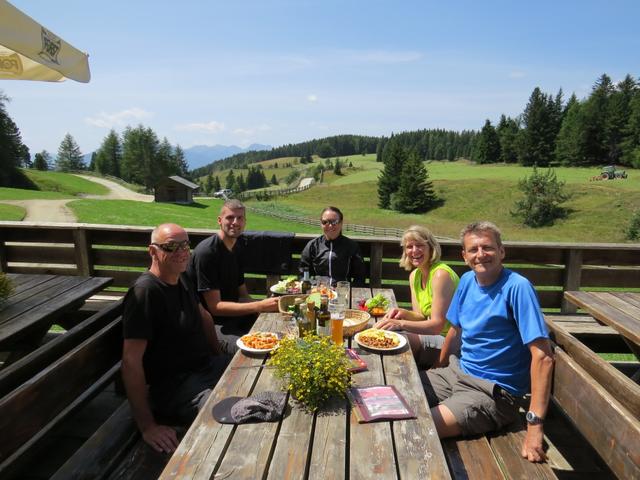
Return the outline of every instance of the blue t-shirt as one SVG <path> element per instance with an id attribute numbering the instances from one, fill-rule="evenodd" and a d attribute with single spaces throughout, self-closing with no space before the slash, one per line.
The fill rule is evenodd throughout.
<path id="1" fill-rule="evenodd" d="M 528 344 L 536 339 L 549 337 L 534 288 L 526 278 L 508 269 L 503 269 L 499 279 L 492 285 L 484 287 L 478 285 L 474 272 L 470 271 L 462 276 L 447 313 L 447 318 L 452 325 L 462 329 L 460 366 L 465 373 L 494 382 L 513 394 L 524 395 L 530 391 L 530 369 L 531 357 Z"/>

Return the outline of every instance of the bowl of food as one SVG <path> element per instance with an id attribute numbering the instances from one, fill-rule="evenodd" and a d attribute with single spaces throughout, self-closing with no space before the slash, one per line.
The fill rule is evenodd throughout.
<path id="1" fill-rule="evenodd" d="M 373 297 L 367 300 L 363 299 L 359 302 L 358 306 L 360 310 L 368 312 L 371 316 L 375 317 L 379 317 L 384 316 L 389 309 L 390 304 L 389 299 L 382 294 L 378 293 Z"/>
<path id="2" fill-rule="evenodd" d="M 270 287 L 270 291 L 275 294 L 280 295 L 293 295 L 301 293 L 301 283 L 295 275 L 291 275 L 282 280 Z"/>
<path id="3" fill-rule="evenodd" d="M 371 317 L 369 313 L 364 311 L 351 309 L 347 309 L 345 312 L 345 318 L 343 324 L 343 335 L 347 337 L 352 336 L 366 328 Z"/>

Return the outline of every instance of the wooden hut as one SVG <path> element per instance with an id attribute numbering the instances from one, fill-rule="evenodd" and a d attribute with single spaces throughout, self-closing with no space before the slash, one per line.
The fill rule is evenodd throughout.
<path id="1" fill-rule="evenodd" d="M 159 202 L 184 203 L 193 203 L 193 191 L 199 188 L 199 186 L 179 176 L 175 175 L 161 179 L 155 187 L 154 192 L 154 201 Z"/>

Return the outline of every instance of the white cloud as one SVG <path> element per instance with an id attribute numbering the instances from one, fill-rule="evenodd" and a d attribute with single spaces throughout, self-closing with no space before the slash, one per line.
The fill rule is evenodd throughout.
<path id="1" fill-rule="evenodd" d="M 271 127 L 266 124 L 262 124 L 254 127 L 238 128 L 233 130 L 233 134 L 244 136 L 249 136 L 253 135 L 258 132 L 263 132 L 270 131 Z"/>
<path id="2" fill-rule="evenodd" d="M 509 78 L 516 79 L 523 78 L 527 75 L 524 72 L 520 71 L 513 71 L 508 74 Z"/>
<path id="3" fill-rule="evenodd" d="M 181 131 L 206 132 L 207 133 L 216 133 L 224 131 L 225 127 L 224 123 L 215 121 L 211 121 L 206 123 L 193 123 L 178 125 L 175 128 L 176 130 Z"/>
<path id="4" fill-rule="evenodd" d="M 312 103 L 313 103 L 317 102 L 318 98 L 317 95 L 313 94 L 309 94 L 307 97 L 307 100 Z"/>
<path id="5" fill-rule="evenodd" d="M 111 128 L 119 126 L 125 126 L 133 121 L 153 117 L 152 113 L 142 109 L 135 107 L 134 108 L 123 110 L 119 112 L 108 114 L 110 113 L 103 112 L 93 117 L 86 117 L 84 120 L 86 124 L 102 128 Z"/>

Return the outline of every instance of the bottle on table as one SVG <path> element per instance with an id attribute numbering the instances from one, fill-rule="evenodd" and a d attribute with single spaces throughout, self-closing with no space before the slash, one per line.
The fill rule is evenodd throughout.
<path id="1" fill-rule="evenodd" d="M 307 300 L 306 307 L 307 322 L 306 323 L 308 332 L 316 332 L 316 315 L 315 302 L 312 300 Z"/>
<path id="2" fill-rule="evenodd" d="M 331 315 L 328 308 L 328 295 L 322 295 L 320 309 L 316 317 L 317 321 L 317 325 L 316 330 L 318 335 L 325 336 L 330 336 L 330 331 Z"/>
<path id="3" fill-rule="evenodd" d="M 304 269 L 303 272 L 303 278 L 301 284 L 301 292 L 302 294 L 306 294 L 310 293 L 311 289 L 311 282 L 308 269 Z"/>

